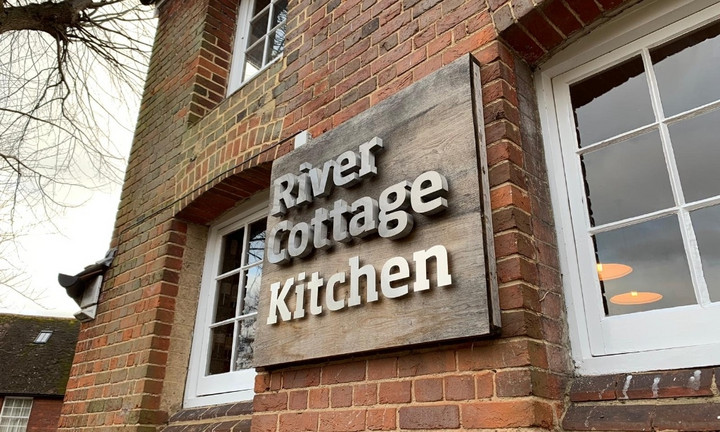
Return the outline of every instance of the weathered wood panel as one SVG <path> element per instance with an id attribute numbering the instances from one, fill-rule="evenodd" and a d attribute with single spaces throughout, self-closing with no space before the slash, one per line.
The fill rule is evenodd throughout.
<path id="1" fill-rule="evenodd" d="M 383 139 L 384 149 L 376 155 L 378 174 L 349 189 L 335 187 L 327 198 L 317 198 L 305 208 L 292 208 L 283 217 L 268 217 L 268 231 L 281 221 L 310 222 L 317 207 L 332 209 L 335 200 L 343 199 L 349 203 L 366 196 L 377 199 L 386 188 L 401 181 L 413 182 L 418 175 L 427 171 L 438 171 L 448 180 L 447 210 L 431 216 L 414 214 L 414 229 L 405 238 L 394 240 L 373 236 L 313 252 L 305 258 L 296 258 L 287 264 L 265 263 L 255 345 L 255 365 L 266 366 L 381 349 L 490 334 L 499 324 L 490 216 L 482 211 L 490 208 L 484 151 L 479 66 L 465 56 L 275 162 L 273 168 L 272 181 L 287 173 L 300 174 L 299 167 L 304 161 L 318 166 L 348 150 L 357 151 L 359 145 L 376 137 Z M 365 303 L 365 297 L 360 305 L 329 312 L 323 303 L 323 312 L 317 316 L 309 312 L 309 292 L 305 290 L 305 317 L 266 325 L 270 307 L 270 285 L 306 273 L 305 284 L 316 271 L 325 279 L 338 272 L 346 272 L 346 283 L 339 285 L 335 293 L 336 299 L 347 298 L 350 272 L 349 258 L 359 256 L 361 265 L 372 264 L 376 270 L 379 292 L 381 269 L 388 259 L 399 256 L 407 260 L 411 269 L 409 294 L 393 299 L 380 297 L 377 302 Z M 412 283 L 415 279 L 413 253 L 437 245 L 447 248 L 452 285 L 435 287 L 435 265 L 429 265 L 431 289 L 413 293 Z M 293 312 L 296 300 L 293 287 L 285 302 Z M 320 290 L 320 298 L 325 296 L 324 285 Z"/>

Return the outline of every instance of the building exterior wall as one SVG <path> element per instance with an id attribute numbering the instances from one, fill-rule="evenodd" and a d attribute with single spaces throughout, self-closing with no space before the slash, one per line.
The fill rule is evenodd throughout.
<path id="1" fill-rule="evenodd" d="M 62 399 L 47 399 L 35 398 L 33 400 L 33 404 L 28 424 L 27 432 L 55 432 L 58 428 L 58 424 L 61 413 L 62 403 Z"/>
<path id="2" fill-rule="evenodd" d="M 634 2 L 618 0 L 474 1 L 405 0 L 289 1 L 285 55 L 235 93 L 225 98 L 236 4 L 226 0 L 168 0 L 160 4 L 157 35 L 112 243 L 119 253 L 106 277 L 96 320 L 83 325 L 60 422 L 61 430 L 199 431 L 203 430 L 310 431 L 489 429 L 536 430 L 648 430 L 652 422 L 664 429 L 717 430 L 718 386 L 710 368 L 699 390 L 679 386 L 654 394 L 642 385 L 626 397 L 636 403 L 621 403 L 623 377 L 575 378 L 571 362 L 555 233 L 532 70 L 543 59 Z M 315 138 L 469 52 L 480 62 L 502 329 L 500 337 L 316 363 L 258 372 L 254 401 L 183 410 L 182 400 L 208 225 L 238 202 L 268 187 L 271 161 L 292 150 L 292 136 L 306 129 Z"/>

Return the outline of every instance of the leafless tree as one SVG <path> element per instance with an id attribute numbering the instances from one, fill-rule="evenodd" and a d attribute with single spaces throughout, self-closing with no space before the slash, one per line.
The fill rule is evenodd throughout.
<path id="1" fill-rule="evenodd" d="M 140 4 L 135 0 L 52 0 L 41 2 L 26 0 L 0 0 L 0 285 L 22 292 L 25 278 L 13 262 L 13 248 L 18 236 L 41 223 L 49 223 L 66 208 L 79 205 L 87 196 L 83 191 L 106 187 L 121 180 L 125 164 L 124 157 L 114 143 L 110 131 L 118 127 L 132 128 L 135 113 L 128 115 L 124 98 L 140 93 L 150 46 L 152 8 Z"/>

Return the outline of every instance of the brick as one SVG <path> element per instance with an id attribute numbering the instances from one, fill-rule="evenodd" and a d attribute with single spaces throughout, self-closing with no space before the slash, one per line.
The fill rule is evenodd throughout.
<path id="1" fill-rule="evenodd" d="M 502 397 L 509 397 L 528 396 L 532 394 L 532 388 L 531 371 L 528 369 L 519 369 L 515 370 L 501 370 L 496 372 L 495 380 L 497 396 Z"/>
<path id="2" fill-rule="evenodd" d="M 553 423 L 553 413 L 550 405 L 538 401 L 522 400 L 512 401 L 480 401 L 462 405 L 462 425 L 467 428 L 502 428 L 538 426 L 543 427 L 550 427 Z"/>
<path id="3" fill-rule="evenodd" d="M 442 405 L 440 406 L 435 405 L 431 406 L 417 406 L 401 407 L 398 411 L 400 429 L 434 429 L 447 428 L 454 429 L 459 428 L 460 424 L 459 417 L 459 410 L 457 405 Z"/>
<path id="4" fill-rule="evenodd" d="M 352 405 L 352 396 L 353 390 L 351 386 L 337 386 L 331 388 L 330 393 L 330 403 L 331 407 L 335 408 L 340 407 L 348 407 Z"/>
<path id="5" fill-rule="evenodd" d="M 318 413 L 308 412 L 304 412 L 300 413 L 288 413 L 280 415 L 278 432 L 289 432 L 312 431 L 316 431 L 318 422 Z"/>
<path id="6" fill-rule="evenodd" d="M 353 382 L 357 381 L 361 381 L 365 379 L 366 367 L 366 361 L 356 361 L 358 362 L 342 363 L 325 366 L 322 371 L 322 384 L 332 384 Z"/>
<path id="7" fill-rule="evenodd" d="M 287 371 L 283 372 L 283 381 L 282 388 L 287 389 L 316 386 L 320 383 L 320 368 L 311 368 L 307 369 L 303 369 Z"/>
<path id="8" fill-rule="evenodd" d="M 651 430 L 653 407 L 646 405 L 623 405 L 615 406 L 587 405 L 583 406 L 571 405 L 568 409 L 563 418 L 562 425 L 565 430 L 583 431 L 588 430 L 621 431 L 646 431 Z"/>
<path id="9" fill-rule="evenodd" d="M 368 361 L 368 380 L 379 380 L 383 379 L 394 378 L 398 376 L 397 371 L 397 358 L 393 357 L 388 358 L 372 359 Z"/>
<path id="10" fill-rule="evenodd" d="M 255 395 L 253 402 L 253 407 L 256 412 L 275 411 L 283 410 L 287 409 L 288 403 L 288 393 L 265 393 Z"/>
<path id="11" fill-rule="evenodd" d="M 321 412 L 319 415 L 319 430 L 330 432 L 348 432 L 361 431 L 365 429 L 365 424 L 366 410 L 349 410 L 345 411 L 341 410 L 342 411 Z"/>
<path id="12" fill-rule="evenodd" d="M 373 405 L 377 403 L 377 384 L 372 383 L 370 384 L 359 384 L 354 386 L 353 391 L 353 405 L 358 406 L 362 406 Z"/>
<path id="13" fill-rule="evenodd" d="M 381 408 L 377 409 L 370 409 L 367 411 L 366 422 L 366 426 L 368 430 L 395 430 L 396 426 L 396 410 L 393 408 Z"/>
<path id="14" fill-rule="evenodd" d="M 382 404 L 409 403 L 411 399 L 411 395 L 412 381 L 397 381 L 395 382 L 383 382 L 379 384 L 378 401 Z"/>
<path id="15" fill-rule="evenodd" d="M 463 400 L 470 400 L 475 398 L 475 382 L 473 376 L 469 375 L 465 375 L 463 376 L 450 376 L 444 378 L 445 392 L 445 399 L 448 400 L 458 401 Z"/>
<path id="16" fill-rule="evenodd" d="M 494 373 L 488 371 L 475 374 L 476 388 L 476 396 L 478 399 L 491 398 L 494 394 Z"/>
<path id="17" fill-rule="evenodd" d="M 419 402 L 431 402 L 443 400 L 443 380 L 439 378 L 428 378 L 426 379 L 419 379 L 414 382 L 414 390 L 415 400 Z"/>
<path id="18" fill-rule="evenodd" d="M 309 390 L 308 403 L 309 409 L 325 408 L 329 407 L 329 395 L 330 391 L 329 388 L 313 388 Z"/>
<path id="19" fill-rule="evenodd" d="M 460 371 L 471 370 L 482 370 L 487 369 L 525 366 L 530 364 L 530 354 L 529 343 L 523 339 L 518 341 L 504 342 L 495 342 L 479 344 L 473 344 L 473 347 L 458 350 L 458 368 Z"/>
<path id="20" fill-rule="evenodd" d="M 618 384 L 615 391 L 617 399 L 644 399 L 678 397 L 710 396 L 713 394 L 711 389 L 712 381 L 712 369 L 697 369 L 693 370 L 671 371 L 626 375 L 617 376 Z"/>
<path id="21" fill-rule="evenodd" d="M 453 371 L 456 369 L 455 362 L 455 355 L 453 351 L 447 350 L 443 350 L 403 356 L 398 359 L 398 369 L 400 377 L 415 376 L 445 372 Z"/>
<path id="22" fill-rule="evenodd" d="M 570 397 L 571 401 L 576 402 L 610 400 L 616 399 L 617 376 L 613 375 L 607 375 L 605 376 L 597 376 L 579 377 L 574 380 L 571 386 L 570 393 Z"/>
<path id="23" fill-rule="evenodd" d="M 298 391 L 293 391 L 289 393 L 288 406 L 290 410 L 299 410 L 306 409 L 308 405 L 308 390 L 300 390 Z"/>

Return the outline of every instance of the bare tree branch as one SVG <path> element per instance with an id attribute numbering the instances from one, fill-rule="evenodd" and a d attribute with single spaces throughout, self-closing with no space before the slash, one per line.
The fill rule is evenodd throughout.
<path id="1" fill-rule="evenodd" d="M 79 205 L 89 196 L 84 191 L 106 187 L 121 182 L 125 162 L 110 133 L 120 127 L 131 130 L 136 112 L 128 112 L 123 96 L 133 94 L 139 97 L 151 44 L 152 11 L 135 0 L 39 0 L 0 0 L 0 132 L 0 256 L 0 285 L 21 291 L 28 280 L 22 274 L 21 268 L 6 258 L 19 255 L 7 252 L 22 233 L 32 230 L 40 223 L 50 223 L 67 208 Z"/>

